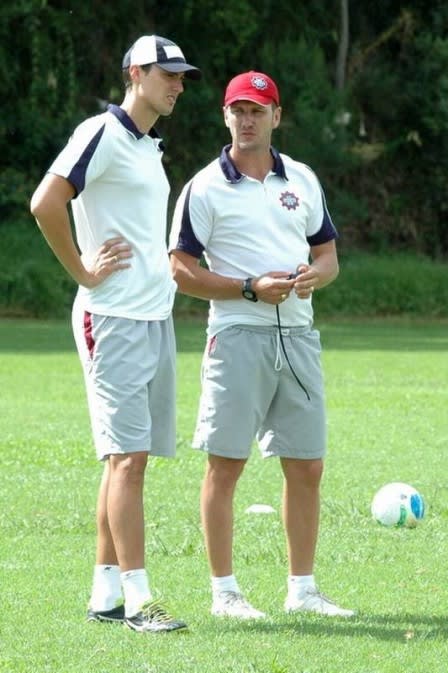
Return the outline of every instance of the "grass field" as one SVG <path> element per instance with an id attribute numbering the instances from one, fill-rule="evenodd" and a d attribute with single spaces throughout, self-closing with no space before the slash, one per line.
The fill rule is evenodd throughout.
<path id="1" fill-rule="evenodd" d="M 359 611 L 354 620 L 285 615 L 282 610 L 286 586 L 284 542 L 279 512 L 281 476 L 276 459 L 262 461 L 255 450 L 239 485 L 235 513 L 235 573 L 252 603 L 269 614 L 267 620 L 243 624 L 211 618 L 208 574 L 198 516 L 198 495 L 205 458 L 189 448 L 196 412 L 204 324 L 178 323 L 178 457 L 172 461 L 154 460 L 149 467 L 146 486 L 147 556 L 152 588 L 169 598 L 170 609 L 189 623 L 188 633 L 141 636 L 116 625 L 86 624 L 85 613 L 91 582 L 94 547 L 94 508 L 100 472 L 92 447 L 81 374 L 68 323 L 4 321 L 0 322 L 0 598 L 0 672 L 19 673 L 446 673 L 448 663 L 448 325 L 402 322 L 320 323 L 328 401 L 329 449 L 322 490 L 322 519 L 316 571 L 320 589 L 345 606 Z M 427 518 L 414 530 L 384 529 L 370 519 L 370 501 L 376 489 L 395 479 L 408 482 L 421 489 L 428 505 Z M 252 503 L 272 504 L 274 515 L 249 515 L 244 511 Z"/>

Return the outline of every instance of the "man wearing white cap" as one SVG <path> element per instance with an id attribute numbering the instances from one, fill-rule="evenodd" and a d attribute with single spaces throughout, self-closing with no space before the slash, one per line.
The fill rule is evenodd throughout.
<path id="1" fill-rule="evenodd" d="M 92 589 L 87 614 L 89 621 L 122 622 L 137 632 L 175 631 L 187 627 L 184 622 L 173 618 L 152 597 L 144 557 L 144 523 L 143 484 L 148 455 L 171 457 L 175 451 L 175 341 L 171 315 L 176 287 L 171 275 L 166 246 L 166 222 L 169 186 L 162 162 L 163 144 L 154 127 L 158 117 L 170 115 L 184 87 L 183 78 L 200 79 L 200 70 L 187 63 L 179 46 L 164 38 L 154 35 L 140 37 L 124 55 L 122 66 L 126 92 L 121 106 L 109 105 L 106 111 L 81 123 L 36 190 L 30 208 L 55 255 L 79 286 L 73 309 L 73 330 L 84 373 L 95 447 L 104 468 L 97 504 L 97 547 Z M 67 204 L 71 203 L 76 233 L 76 243 L 72 235 Z"/>
<path id="2" fill-rule="evenodd" d="M 233 140 L 216 160 L 197 173 L 185 187 L 176 205 L 169 247 L 174 277 L 181 292 L 210 301 L 206 348 L 203 359 L 201 400 L 193 446 L 209 453 L 201 495 L 201 514 L 212 579 L 212 614 L 245 619 L 265 617 L 244 598 L 233 572 L 233 496 L 256 436 L 263 457 L 278 456 L 284 477 L 283 518 L 287 541 L 289 571 L 284 609 L 288 612 L 308 611 L 331 616 L 349 617 L 355 613 L 340 607 L 317 590 L 313 572 L 319 521 L 319 491 L 326 445 L 324 390 L 321 370 L 319 333 L 313 327 L 312 293 L 331 283 L 339 273 L 335 240 L 338 235 L 328 212 L 320 183 L 312 170 L 271 147 L 272 131 L 279 126 L 281 117 L 279 93 L 275 82 L 265 73 L 251 71 L 238 75 L 228 83 L 224 101 L 224 120 Z M 203 254 L 208 268 L 199 264 Z"/>

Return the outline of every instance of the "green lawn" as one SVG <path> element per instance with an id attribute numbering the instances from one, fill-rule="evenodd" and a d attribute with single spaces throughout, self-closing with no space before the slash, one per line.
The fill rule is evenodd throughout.
<path id="1" fill-rule="evenodd" d="M 284 542 L 279 512 L 281 479 L 277 460 L 261 461 L 255 449 L 238 488 L 235 512 L 235 572 L 253 605 L 269 613 L 266 621 L 243 624 L 211 618 L 208 572 L 199 523 L 198 500 L 204 457 L 190 449 L 199 392 L 199 374 L 204 335 L 204 323 L 177 323 L 179 357 L 178 456 L 174 461 L 152 460 L 146 482 L 147 556 L 152 588 L 168 597 L 170 608 L 190 624 L 187 634 L 142 635 L 115 625 L 88 624 L 84 621 L 94 558 L 94 508 L 100 471 L 92 447 L 81 373 L 68 323 L 0 321 L 0 489 L 0 672 L 21 673 L 446 673 L 448 663 L 448 325 L 389 321 L 320 323 L 328 403 L 329 449 L 322 491 L 322 523 L 315 574 L 322 590 L 340 603 L 359 612 L 354 620 L 285 615 L 282 610 L 286 586 Z M 414 530 L 384 529 L 370 519 L 370 501 L 380 485 L 397 480 L 409 482 L 422 491 L 428 508 L 425 520 Z M 271 504 L 274 515 L 249 515 L 244 511 L 252 503 Z"/>

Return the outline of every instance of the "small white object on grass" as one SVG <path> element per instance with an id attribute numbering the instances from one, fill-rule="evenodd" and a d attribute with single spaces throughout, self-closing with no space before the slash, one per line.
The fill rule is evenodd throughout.
<path id="1" fill-rule="evenodd" d="M 275 513 L 275 512 L 274 508 L 269 505 L 263 504 L 253 504 L 246 509 L 246 513 L 262 514 L 266 514 Z"/>

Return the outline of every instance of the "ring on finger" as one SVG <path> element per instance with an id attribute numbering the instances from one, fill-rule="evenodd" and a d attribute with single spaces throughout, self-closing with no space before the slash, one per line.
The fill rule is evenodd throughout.
<path id="1" fill-rule="evenodd" d="M 281 298 L 283 301 L 287 298 L 287 294 L 283 294 L 282 293 Z"/>

